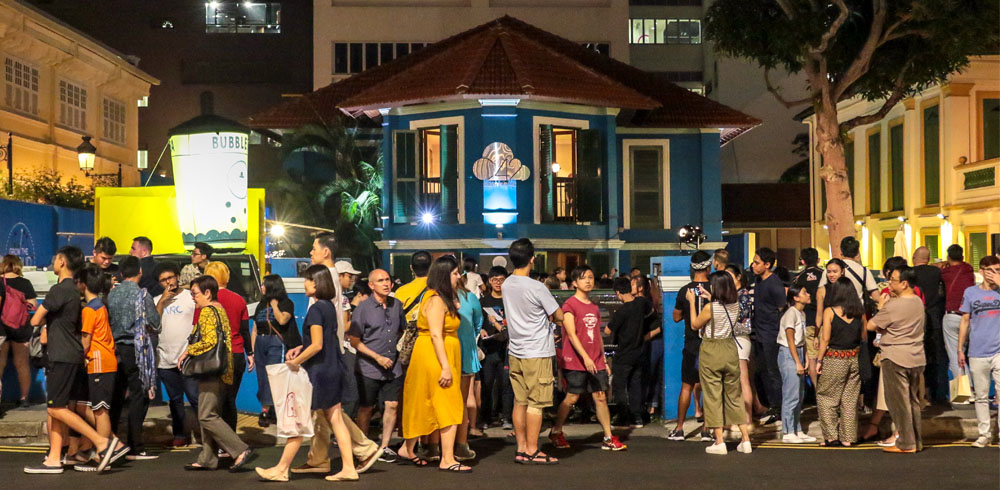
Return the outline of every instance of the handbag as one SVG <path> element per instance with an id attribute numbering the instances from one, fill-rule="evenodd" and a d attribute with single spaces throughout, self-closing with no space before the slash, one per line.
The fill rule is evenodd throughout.
<path id="1" fill-rule="evenodd" d="M 969 402 L 972 398 L 972 392 L 969 377 L 966 373 L 950 380 L 949 385 L 950 401 L 953 403 L 964 403 Z"/>
<path id="2" fill-rule="evenodd" d="M 215 345 L 207 351 L 197 355 L 186 357 L 182 365 L 182 374 L 186 376 L 206 376 L 223 374 L 228 367 L 228 357 L 229 353 L 223 335 L 228 334 L 222 331 L 222 323 L 217 308 L 210 307 L 217 319 L 216 333 L 217 337 Z M 199 325 L 189 339 L 189 344 L 194 344 L 202 341 L 201 329 Z"/>
<path id="3" fill-rule="evenodd" d="M 418 329 L 415 321 L 408 321 L 405 326 L 396 346 L 398 354 L 398 362 L 404 364 L 408 364 L 410 359 L 415 342 L 418 336 Z M 426 286 L 414 301 L 404 309 L 403 314 L 404 318 L 413 308 L 421 303 L 422 299 L 428 289 Z"/>

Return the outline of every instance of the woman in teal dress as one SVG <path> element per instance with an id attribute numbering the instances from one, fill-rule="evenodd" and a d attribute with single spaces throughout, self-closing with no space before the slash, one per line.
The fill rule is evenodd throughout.
<path id="1" fill-rule="evenodd" d="M 459 462 L 476 458 L 476 453 L 469 448 L 468 441 L 469 430 L 471 426 L 470 422 L 478 408 L 476 401 L 477 397 L 470 398 L 470 393 L 475 383 L 475 377 L 482 367 L 478 354 L 478 339 L 482 329 L 483 317 L 483 311 L 479 300 L 474 294 L 467 291 L 463 286 L 458 289 L 460 302 L 459 311 L 460 326 L 457 333 L 461 346 L 462 377 L 461 382 L 462 398 L 466 405 L 463 415 L 463 419 L 458 429 L 455 445 L 455 457 Z"/>

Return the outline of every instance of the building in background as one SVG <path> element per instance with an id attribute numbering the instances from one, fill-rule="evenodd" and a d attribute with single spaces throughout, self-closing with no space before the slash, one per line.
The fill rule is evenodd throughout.
<path id="1" fill-rule="evenodd" d="M 37 6 L 116 49 L 137 58 L 138 65 L 162 81 L 150 90 L 148 98 L 138 102 L 138 158 L 140 167 L 151 170 L 163 152 L 156 174 L 171 172 L 169 149 L 165 151 L 169 129 L 201 113 L 199 104 L 201 92 L 214 92 L 215 113 L 238 120 L 280 102 L 283 95 L 308 93 L 312 83 L 312 0 L 274 2 L 231 0 L 172 0 L 150 1 L 120 0 L 32 0 Z M 251 134 L 249 185 L 260 185 L 283 175 L 274 145 L 269 144 L 267 135 Z M 132 115 L 137 109 L 134 99 L 128 109 Z"/>
<path id="2" fill-rule="evenodd" d="M 979 258 L 1000 248 L 1000 113 L 1000 55 L 974 57 L 969 67 L 899 103 L 880 122 L 851 129 L 845 147 L 858 237 L 862 244 L 862 259 L 867 264 L 878 268 L 886 258 L 898 254 L 910 255 L 916 246 L 930 247 L 932 259 L 943 259 L 948 246 L 954 243 L 964 246 L 966 259 L 978 270 Z M 825 259 L 837 251 L 831 249 L 824 225 L 826 202 L 824 184 L 817 177 L 821 162 L 819 153 L 813 149 L 810 156 L 812 240 Z M 857 98 L 839 104 L 840 120 L 874 112 L 881 106 L 881 101 L 868 102 Z M 804 118 L 812 139 L 813 115 Z"/>
<path id="3" fill-rule="evenodd" d="M 779 183 L 775 184 L 722 184 L 722 203 L 723 233 L 727 235 L 727 242 L 734 243 L 728 237 L 743 234 L 752 234 L 751 246 L 745 252 L 732 246 L 728 247 L 732 260 L 737 260 L 733 254 L 739 254 L 738 263 L 746 269 L 753 257 L 755 248 L 766 247 L 776 251 L 777 265 L 792 270 L 798 269 L 801 249 L 811 247 L 810 217 L 809 210 L 810 189 L 807 183 Z"/>
<path id="4" fill-rule="evenodd" d="M 86 135 L 97 149 L 92 174 L 117 174 L 120 165 L 123 185 L 136 185 L 139 181 L 138 161 L 139 135 L 139 104 L 159 82 L 154 76 L 136 67 L 128 57 L 74 28 L 21 1 L 5 0 L 0 3 L 0 53 L 4 66 L 3 96 L 0 108 L 0 133 L 12 132 L 14 175 L 41 170 L 57 171 L 64 180 L 90 181 L 80 166 L 77 149 Z M 117 178 L 112 182 L 101 182 L 105 185 L 117 185 Z M 2 144 L 8 142 L 4 133 Z"/>

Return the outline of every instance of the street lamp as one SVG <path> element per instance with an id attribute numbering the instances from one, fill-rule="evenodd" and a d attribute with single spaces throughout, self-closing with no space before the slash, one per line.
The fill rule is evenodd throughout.
<path id="1" fill-rule="evenodd" d="M 12 133 L 8 131 L 8 143 L 4 146 L 0 146 L 0 157 L 6 160 L 8 172 L 8 194 L 13 195 L 13 177 L 12 154 Z"/>
<path id="2" fill-rule="evenodd" d="M 85 176 L 97 179 L 111 177 L 117 177 L 117 187 L 122 187 L 122 170 L 120 162 L 117 173 L 95 174 L 90 174 L 94 167 L 96 156 L 96 147 L 90 142 L 91 136 L 82 136 L 82 142 L 77 148 L 80 169 L 85 171 Z"/>

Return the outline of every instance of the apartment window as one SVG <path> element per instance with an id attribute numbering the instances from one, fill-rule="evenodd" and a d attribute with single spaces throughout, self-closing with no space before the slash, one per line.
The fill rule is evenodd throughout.
<path id="1" fill-rule="evenodd" d="M 891 211 L 899 211 L 904 209 L 904 127 L 902 119 L 890 123 L 889 134 L 889 184 L 889 189 L 890 193 L 889 198 Z"/>
<path id="2" fill-rule="evenodd" d="M 106 139 L 120 144 L 124 144 L 126 140 L 126 117 L 125 104 L 116 100 L 105 98 L 103 101 L 103 134 Z"/>
<path id="3" fill-rule="evenodd" d="M 142 149 L 137 151 L 137 168 L 140 170 L 144 170 L 148 168 L 148 150 Z"/>
<path id="4" fill-rule="evenodd" d="M 417 221 L 426 213 L 433 215 L 436 221 L 447 223 L 458 223 L 458 125 L 442 125 L 416 130 L 394 132 L 394 172 L 395 190 L 394 221 L 401 223 Z"/>
<path id="5" fill-rule="evenodd" d="M 922 113 L 923 133 L 922 143 L 923 171 L 923 193 L 925 205 L 936 205 L 940 203 L 940 133 L 939 106 L 935 105 L 923 109 Z"/>
<path id="6" fill-rule="evenodd" d="M 881 153 L 881 137 L 880 133 L 877 129 L 867 135 L 867 140 L 868 180 L 869 184 L 868 193 L 868 203 L 869 213 L 877 213 L 881 212 L 881 162 L 880 157 Z"/>
<path id="7" fill-rule="evenodd" d="M 637 146 L 630 148 L 630 196 L 630 228 L 662 229 L 664 224 L 663 215 L 663 146 Z"/>
<path id="8" fill-rule="evenodd" d="M 987 160 L 996 158 L 1000 158 L 1000 98 L 983 98 L 980 106 L 982 123 L 980 132 L 982 140 L 982 159 Z"/>
<path id="9" fill-rule="evenodd" d="M 701 44 L 701 21 L 697 19 L 646 19 L 630 19 L 630 44 Z"/>
<path id="10" fill-rule="evenodd" d="M 211 33 L 264 34 L 280 33 L 281 15 L 281 4 L 269 2 L 231 1 L 210 1 L 205 6 L 206 14 L 205 18 L 206 32 Z"/>
<path id="11" fill-rule="evenodd" d="M 83 131 L 87 131 L 86 122 L 87 96 L 87 90 L 67 81 L 61 80 L 59 84 L 60 110 L 60 124 Z"/>
<path id="12" fill-rule="evenodd" d="M 542 218 L 543 222 L 602 222 L 603 183 L 602 176 L 603 159 L 601 155 L 601 141 L 599 131 L 541 125 L 539 129 L 540 164 L 541 178 Z"/>
<path id="13" fill-rule="evenodd" d="M 337 75 L 344 74 L 355 74 L 393 60 L 423 48 L 427 43 L 348 43 L 338 42 L 333 44 L 333 74 Z"/>
<path id="14" fill-rule="evenodd" d="M 10 58 L 5 58 L 5 105 L 14 110 L 32 115 L 38 115 L 39 72 L 37 68 Z"/>
<path id="15" fill-rule="evenodd" d="M 666 29 L 666 44 L 701 44 L 701 21 L 697 19 L 668 19 Z"/>
<path id="16" fill-rule="evenodd" d="M 923 236 L 923 240 L 922 245 L 928 248 L 931 262 L 935 260 L 939 257 L 940 242 L 938 233 L 925 233 Z"/>

